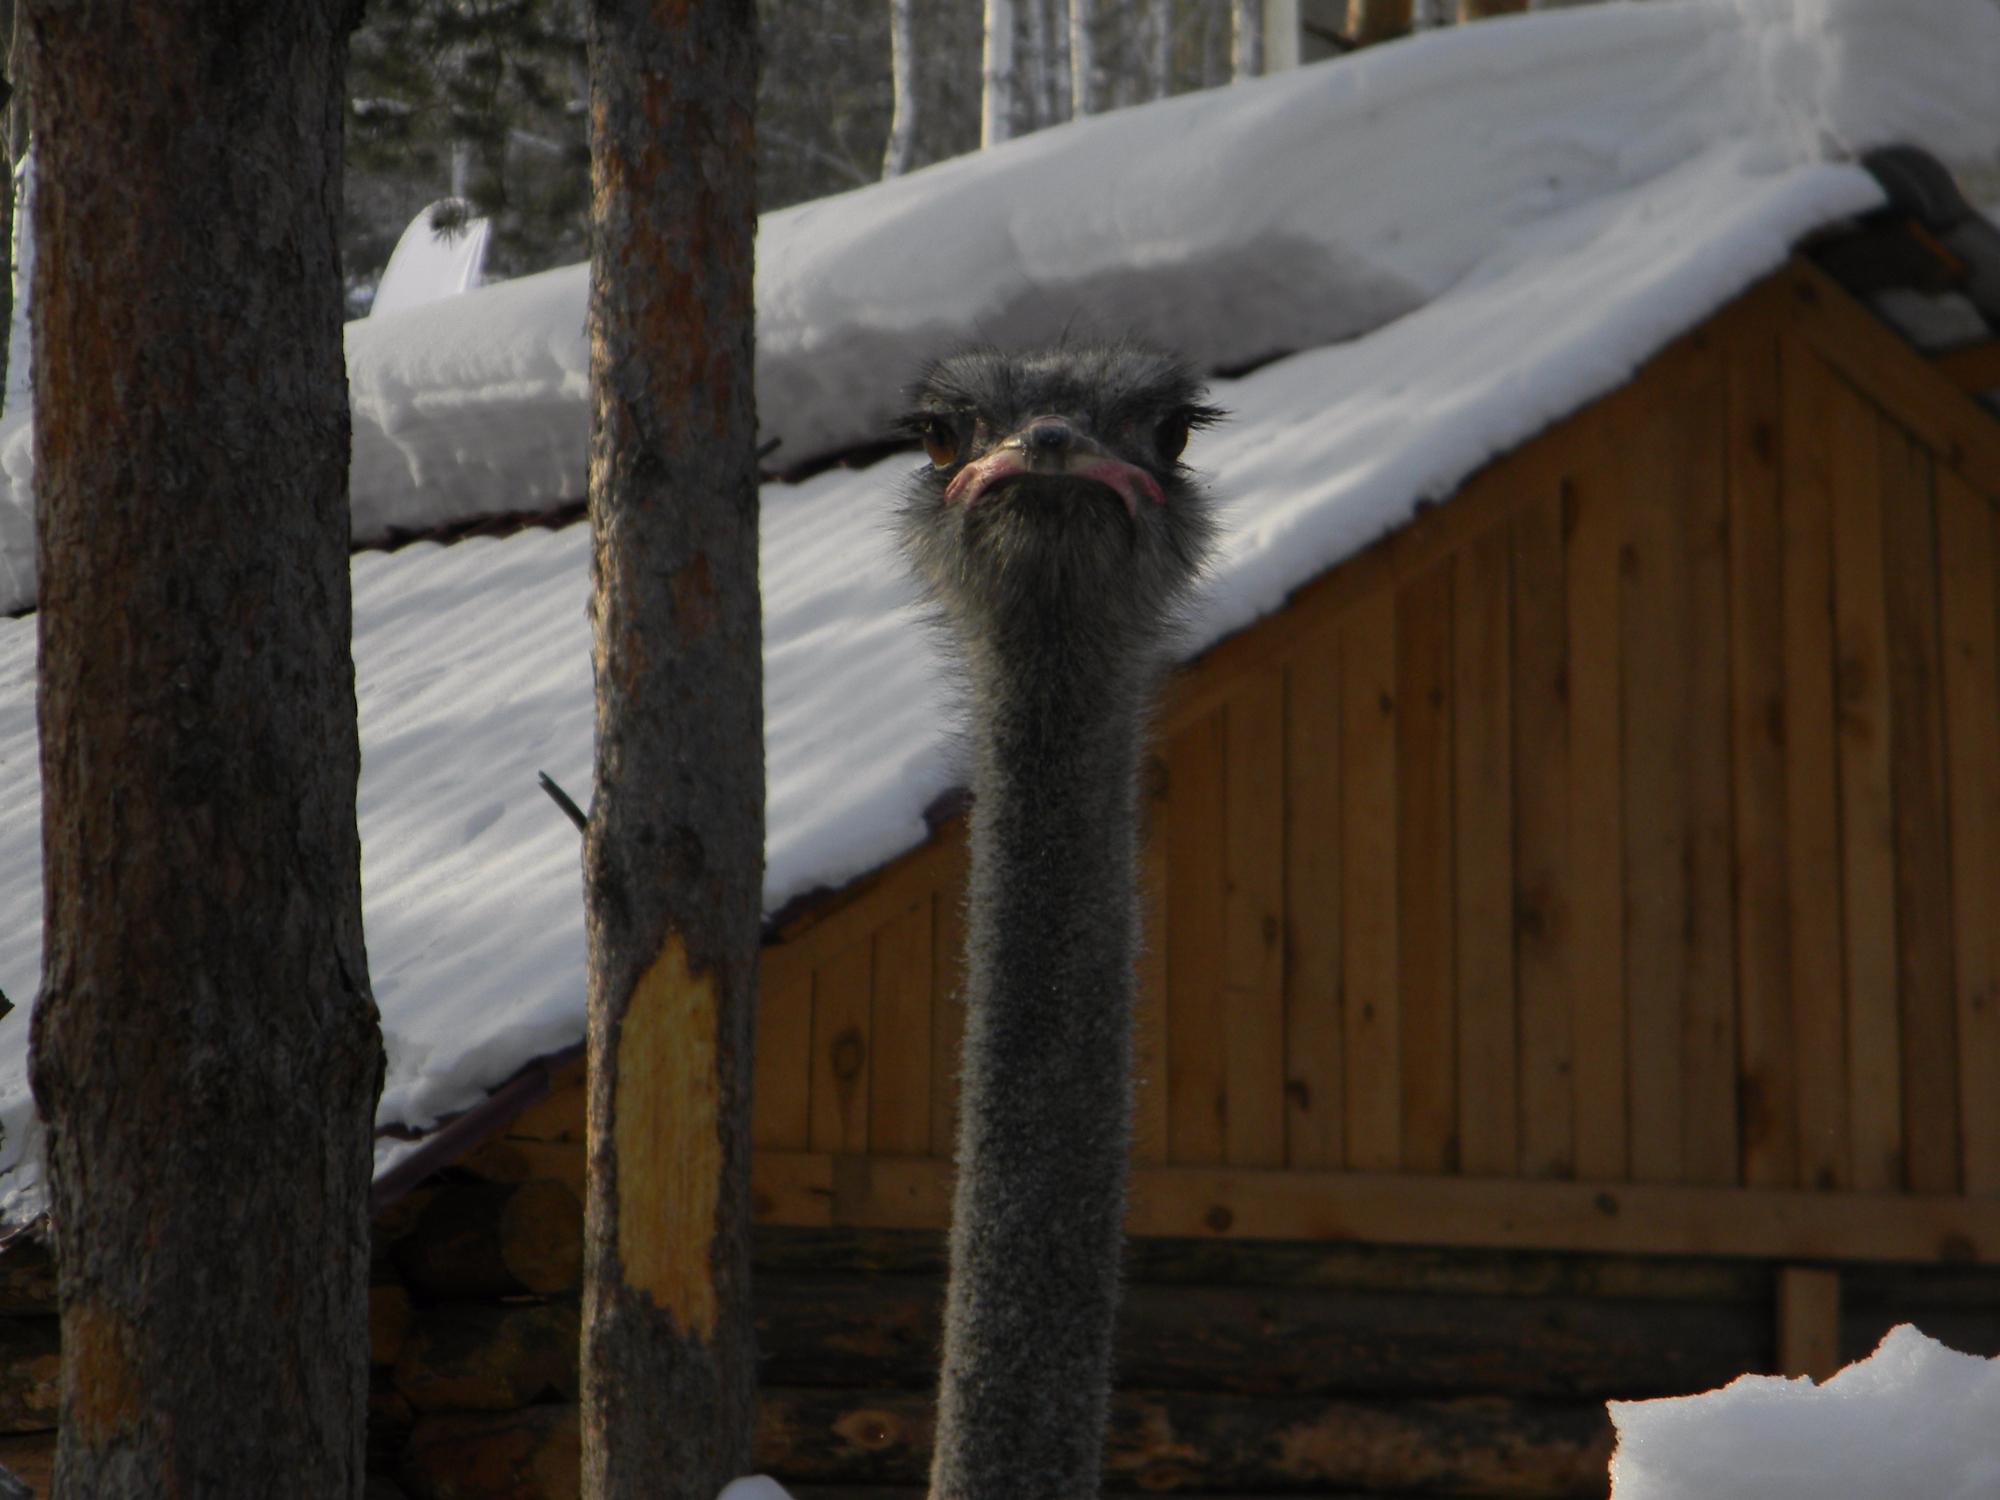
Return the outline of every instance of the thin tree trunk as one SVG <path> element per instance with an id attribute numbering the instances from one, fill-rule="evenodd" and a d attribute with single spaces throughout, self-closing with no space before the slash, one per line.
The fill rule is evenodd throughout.
<path id="1" fill-rule="evenodd" d="M 1356 46 L 1372 45 L 1408 33 L 1412 23 L 1412 0 L 1349 0 L 1347 22 L 1347 37 Z"/>
<path id="2" fill-rule="evenodd" d="M 1263 72 L 1273 73 L 1294 69 L 1300 65 L 1301 22 L 1299 0 L 1263 0 Z"/>
<path id="3" fill-rule="evenodd" d="M 590 1060 L 582 1420 L 584 1494 L 601 1499 L 709 1500 L 750 1462 L 755 1372 L 748 1283 L 750 1066 L 761 903 L 764 794 L 755 425 L 752 374 L 753 111 L 758 42 L 751 0 L 688 0 L 672 8 L 635 0 L 593 0 L 588 12 L 594 201 L 590 311 L 593 407 L 590 465 L 597 721 L 594 801 L 585 842 Z"/>
<path id="4" fill-rule="evenodd" d="M 1101 107 L 1097 89 L 1094 41 L 1095 0 L 1068 0 L 1068 29 L 1072 111 L 1076 119 L 1099 111 Z"/>
<path id="5" fill-rule="evenodd" d="M 1147 97 L 1153 99 L 1166 98 L 1171 91 L 1171 70 L 1173 37 L 1171 0 L 1149 0 L 1147 38 Z"/>
<path id="6" fill-rule="evenodd" d="M 882 172 L 885 178 L 900 176 L 909 170 L 913 158 L 917 116 L 912 28 L 912 0 L 890 0 L 891 36 L 892 116 Z"/>
<path id="7" fill-rule="evenodd" d="M 985 0 L 981 126 L 981 146 L 985 149 L 1011 138 L 1015 80 L 1013 0 Z"/>
<path id="8" fill-rule="evenodd" d="M 1233 82 L 1241 82 L 1262 73 L 1262 0 L 1234 0 L 1233 9 L 1231 64 Z"/>
<path id="9" fill-rule="evenodd" d="M 21 15 L 13 0 L 0 0 L 0 39 L 5 45 L 5 104 L 0 109 L 0 331 L 0 391 L 0 413 L 6 409 L 5 395 L 15 355 L 25 358 L 27 350 L 15 351 L 11 344 L 15 316 L 15 225 L 20 206 L 16 198 L 15 169 L 26 149 L 27 93 L 22 67 L 24 30 Z M 0 995 L 0 1016 L 12 1008 Z"/>
<path id="10" fill-rule="evenodd" d="M 1068 0 L 1034 0 L 1040 11 L 1043 44 L 1040 74 L 1042 97 L 1039 125 L 1046 126 L 1072 118 L 1073 110 L 1070 79 Z"/>
<path id="11" fill-rule="evenodd" d="M 383 1061 L 361 930 L 346 482 L 349 446 L 338 246 L 348 5 L 322 0 L 267 7 L 36 1 L 26 6 L 32 77 L 60 82 L 37 96 L 36 438 L 46 943 L 30 1064 L 47 1143 L 63 1324 L 58 1496 L 276 1495 L 352 1499 L 364 1487 L 371 1132 Z"/>

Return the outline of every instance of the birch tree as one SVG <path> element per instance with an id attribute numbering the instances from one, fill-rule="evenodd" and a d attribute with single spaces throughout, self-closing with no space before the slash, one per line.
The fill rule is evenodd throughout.
<path id="1" fill-rule="evenodd" d="M 1095 0 L 1068 0 L 1068 30 L 1072 112 L 1078 118 L 1098 112 L 1102 107 L 1098 92 L 1094 29 L 1096 17 Z"/>
<path id="2" fill-rule="evenodd" d="M 1014 36 L 1015 21 L 1013 0 L 985 0 L 985 20 L 983 46 L 983 83 L 981 117 L 981 146 L 986 149 L 1011 137 L 1015 81 Z"/>
<path id="3" fill-rule="evenodd" d="M 593 211 L 589 325 L 593 411 L 589 469 L 597 721 L 593 804 L 585 839 L 589 1101 L 582 1390 L 583 1493 L 597 1500 L 707 1500 L 748 1467 L 756 1404 L 748 1277 L 751 1049 L 760 934 L 764 789 L 751 273 L 755 223 L 753 149 L 757 32 L 752 0 L 590 0 L 588 20 Z"/>
<path id="4" fill-rule="evenodd" d="M 900 176 L 909 170 L 914 154 L 917 112 L 912 27 L 912 0 L 889 0 L 890 14 L 892 92 L 892 115 L 883 164 L 883 178 Z"/>
<path id="5" fill-rule="evenodd" d="M 1233 81 L 1241 82 L 1258 75 L 1262 70 L 1262 32 L 1263 10 L 1262 0 L 1233 0 L 1231 45 L 1231 69 Z"/>
<path id="6" fill-rule="evenodd" d="M 1262 72 L 1273 73 L 1294 69 L 1300 65 L 1301 20 L 1299 0 L 1264 0 Z"/>
<path id="7" fill-rule="evenodd" d="M 63 1329 L 55 1493 L 70 1496 L 262 1495 L 359 1500 L 364 1486 L 371 1135 L 384 1060 L 362 937 L 347 484 L 350 436 L 338 247 L 347 0 L 222 7 L 199 0 L 24 0 L 37 131 L 34 365 L 45 911 L 44 976 L 31 1034 L 31 1081 L 44 1122 Z"/>
<path id="8" fill-rule="evenodd" d="M 1171 0 L 1147 0 L 1145 37 L 1146 97 L 1150 99 L 1166 98 L 1171 91 L 1171 72 L 1173 33 Z"/>

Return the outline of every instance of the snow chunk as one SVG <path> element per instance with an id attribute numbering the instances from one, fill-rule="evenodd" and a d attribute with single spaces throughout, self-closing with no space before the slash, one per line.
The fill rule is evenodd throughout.
<path id="1" fill-rule="evenodd" d="M 792 1500 L 789 1492 L 769 1476 L 757 1475 L 732 1481 L 719 1493 L 718 1500 Z"/>
<path id="2" fill-rule="evenodd" d="M 1989 1500 L 2000 1491 L 2000 1361 L 1954 1352 L 1907 1323 L 1890 1330 L 1874 1353 L 1816 1386 L 1806 1377 L 1743 1376 L 1719 1390 L 1688 1397 L 1608 1404 L 1619 1441 L 1611 1463 L 1612 1500 Z"/>

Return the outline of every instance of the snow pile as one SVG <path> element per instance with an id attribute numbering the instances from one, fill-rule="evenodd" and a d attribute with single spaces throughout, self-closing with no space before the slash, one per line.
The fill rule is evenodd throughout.
<path id="1" fill-rule="evenodd" d="M 875 439 L 921 361 L 973 334 L 1006 344 L 1054 338 L 1067 329 L 1140 332 L 1216 369 L 1336 341 L 1388 323 L 1456 288 L 1539 226 L 1582 206 L 1620 201 L 1658 234 L 1663 259 L 1687 254 L 1704 226 L 1675 206 L 1674 182 L 1727 180 L 1749 198 L 1787 190 L 1791 176 L 1872 145 L 1908 140 L 1958 161 L 1993 152 L 2000 16 L 1989 0 L 1929 0 L 1919 8 L 1861 0 L 1655 0 L 1452 28 L 1236 88 L 1189 95 L 1078 122 L 862 190 L 764 216 L 758 248 L 758 403 L 781 468 Z M 586 267 L 576 266 L 349 325 L 357 537 L 581 497 L 587 435 Z M 0 513 L 0 610 L 33 598 L 26 432 L 0 430 L 0 465 L 8 481 Z M 1819 212 L 1849 212 L 1878 201 L 1872 185 L 1853 171 Z"/>
<path id="2" fill-rule="evenodd" d="M 1083 295 L 1144 326 L 1149 298 L 1184 298 L 1186 330 L 1212 360 L 1387 324 L 1212 386 L 1233 419 L 1189 451 L 1222 499 L 1226 536 L 1186 649 L 1192 652 L 1280 607 L 1289 592 L 1451 490 L 1486 460 L 1615 385 L 1662 345 L 1776 265 L 1802 233 L 1881 201 L 1872 178 L 1826 154 L 1902 137 L 1961 161 L 2000 147 L 2000 10 L 1983 0 L 1940 0 L 1916 13 L 1846 0 L 1659 0 L 1522 17 L 1440 32 L 1262 83 L 1100 118 L 765 221 L 760 286 L 762 407 L 793 455 L 870 433 L 922 356 L 969 333 L 1048 332 Z M 537 769 L 588 797 L 592 724 L 586 531 L 577 527 L 355 558 L 355 647 L 363 754 L 359 807 L 369 959 L 391 1051 L 381 1121 L 424 1127 L 582 1033 L 584 948 L 577 836 L 534 785 Z M 879 866 L 924 838 L 923 808 L 961 780 L 947 675 L 889 538 L 888 515 L 911 454 L 762 491 L 769 909 Z M 358 532 L 478 510 L 519 511 L 582 495 L 588 417 L 580 267 L 349 325 Z M 24 1002 L 40 970 L 39 793 L 31 620 L 0 621 L 0 988 Z M 23 1008 L 0 1023 L 0 1218 L 37 1206 Z M 0 595 L 26 513 L 0 499 Z M 24 497 L 26 444 L 0 431 L 0 464 Z M 1227 264 L 1236 280 L 1197 289 L 1181 272 Z M 1241 290 L 1241 319 L 1201 301 Z"/>
<path id="3" fill-rule="evenodd" d="M 1608 1404 L 1619 1439 L 1611 1464 L 1612 1500 L 1992 1500 L 2000 1489 L 2000 1361 L 1954 1352 L 1907 1324 L 1888 1333 L 1874 1353 L 1816 1386 L 1810 1379 L 1745 1375 L 1720 1390 L 1689 1397 Z"/>

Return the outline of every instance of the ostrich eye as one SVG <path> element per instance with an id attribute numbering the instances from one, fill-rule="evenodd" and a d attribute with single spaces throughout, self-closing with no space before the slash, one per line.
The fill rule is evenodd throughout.
<path id="1" fill-rule="evenodd" d="M 1176 461 L 1185 448 L 1190 433 L 1190 422 L 1186 413 L 1177 413 L 1162 421 L 1156 429 L 1155 438 L 1156 451 L 1163 462 Z"/>
<path id="2" fill-rule="evenodd" d="M 933 416 L 924 418 L 919 428 L 919 435 L 927 455 L 935 466 L 941 468 L 949 467 L 959 456 L 960 444 L 958 435 L 952 424 L 942 417 Z"/>

